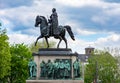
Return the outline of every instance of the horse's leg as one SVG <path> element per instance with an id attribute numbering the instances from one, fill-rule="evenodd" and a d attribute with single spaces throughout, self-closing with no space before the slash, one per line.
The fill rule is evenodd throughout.
<path id="1" fill-rule="evenodd" d="M 45 38 L 47 44 L 47 48 L 49 48 L 49 45 L 47 37 L 45 37 Z"/>
<path id="2" fill-rule="evenodd" d="M 35 46 L 36 46 L 39 39 L 43 37 L 41 36 L 40 36 L 36 39 Z"/>
<path id="3" fill-rule="evenodd" d="M 62 39 L 63 38 L 59 37 L 60 40 L 57 46 L 58 49 L 60 44 L 62 40 Z"/>
<path id="4" fill-rule="evenodd" d="M 61 33 L 61 39 L 64 40 L 64 41 L 66 45 L 66 50 L 68 48 L 67 39 L 65 37 L 66 30 L 64 28 L 63 31 Z"/>
<path id="5" fill-rule="evenodd" d="M 68 47 L 67 40 L 64 36 L 62 39 L 63 39 L 66 45 L 66 50 Z"/>

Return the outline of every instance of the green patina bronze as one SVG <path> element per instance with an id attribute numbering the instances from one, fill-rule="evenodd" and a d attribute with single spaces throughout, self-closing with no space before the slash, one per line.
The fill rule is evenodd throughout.
<path id="1" fill-rule="evenodd" d="M 65 67 L 64 71 L 64 75 L 65 79 L 70 78 L 70 71 L 71 73 L 70 62 L 69 64 L 68 60 L 66 60 L 64 66 Z"/>
<path id="2" fill-rule="evenodd" d="M 28 64 L 29 72 L 29 79 L 34 79 L 32 78 L 36 77 L 37 73 L 37 66 L 35 62 L 31 59 Z"/>
<path id="3" fill-rule="evenodd" d="M 48 63 L 46 64 L 47 72 L 47 77 L 48 79 L 52 79 L 53 77 L 53 64 L 50 59 L 49 61 L 48 59 Z"/>
<path id="4" fill-rule="evenodd" d="M 40 69 L 41 69 L 40 73 L 40 77 L 44 77 L 42 78 L 46 77 L 47 74 L 46 69 L 46 64 L 43 60 L 40 64 Z"/>
<path id="5" fill-rule="evenodd" d="M 48 60 L 48 61 L 46 64 L 43 60 L 40 64 L 40 70 L 41 68 L 40 74 L 40 78 L 43 79 L 67 79 L 71 78 L 71 64 L 69 60 L 64 60 L 61 59 L 57 60 L 53 61 L 55 62 L 51 62 L 51 60 Z"/>
<path id="6" fill-rule="evenodd" d="M 73 67 L 73 72 L 74 78 L 80 78 L 80 63 L 77 58 L 76 60 L 73 64 L 73 66 L 70 59 L 57 59 L 53 62 L 50 61 L 52 60 L 48 60 L 48 61 L 46 64 L 45 61 L 42 61 L 40 64 L 40 79 L 70 79 L 71 77 L 72 65 Z M 35 78 L 37 73 L 36 74 L 37 70 L 37 68 L 36 70 L 37 66 L 36 63 L 31 59 L 28 64 L 29 70 L 29 79 L 34 79 Z"/>
<path id="7" fill-rule="evenodd" d="M 59 70 L 59 63 L 56 59 L 53 64 L 53 73 L 54 71 L 53 77 L 54 79 L 58 79 L 59 77 L 59 73 L 58 75 L 59 71 L 58 68 Z"/>
<path id="8" fill-rule="evenodd" d="M 64 64 L 62 60 L 60 60 L 59 66 L 60 78 L 63 79 L 64 79 Z"/>
<path id="9" fill-rule="evenodd" d="M 80 63 L 78 59 L 73 63 L 74 74 L 74 78 L 76 78 L 80 77 Z"/>

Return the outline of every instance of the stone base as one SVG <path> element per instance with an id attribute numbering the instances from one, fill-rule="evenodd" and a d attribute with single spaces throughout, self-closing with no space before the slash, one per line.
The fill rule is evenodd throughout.
<path id="1" fill-rule="evenodd" d="M 26 83 L 84 83 L 84 81 L 82 80 L 26 80 Z"/>
<path id="2" fill-rule="evenodd" d="M 38 49 L 40 50 L 36 53 L 33 53 L 34 60 L 37 65 L 37 75 L 36 79 L 39 80 L 40 76 L 41 69 L 40 68 L 40 63 L 43 61 L 45 61 L 46 64 L 48 61 L 48 60 L 52 60 L 50 61 L 53 62 L 57 59 L 67 59 L 71 60 L 71 65 L 73 65 L 73 64 L 76 59 L 77 56 L 74 52 L 73 54 L 71 49 L 64 49 L 60 48 L 62 49 L 50 48 L 48 49 Z M 73 80 L 73 67 L 71 67 L 71 77 Z M 62 83 L 64 82 L 59 82 Z"/>

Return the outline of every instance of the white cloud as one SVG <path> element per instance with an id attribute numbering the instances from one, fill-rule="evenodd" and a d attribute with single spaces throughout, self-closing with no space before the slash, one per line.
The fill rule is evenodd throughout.
<path id="1" fill-rule="evenodd" d="M 91 19 L 93 22 L 98 23 L 102 25 L 106 24 L 106 23 L 110 18 L 109 17 L 104 15 L 100 16 L 99 15 L 97 16 L 93 16 Z"/>
<path id="2" fill-rule="evenodd" d="M 100 13 L 102 14 L 94 15 L 91 19 L 92 21 L 98 23 L 102 24 L 106 24 L 106 23 L 114 18 L 115 18 L 119 20 L 120 18 L 117 17 L 120 17 L 120 5 L 119 8 L 105 9 Z M 116 19 L 114 22 L 118 22 Z"/>
<path id="3" fill-rule="evenodd" d="M 100 38 L 96 41 L 105 43 L 108 42 L 112 42 L 110 41 L 115 42 L 119 40 L 120 40 L 120 36 L 115 34 L 113 34 L 105 38 Z"/>
<path id="4" fill-rule="evenodd" d="M 84 29 L 76 28 L 75 31 L 76 29 L 76 33 L 77 31 L 79 35 L 89 35 L 96 34 L 96 32 L 85 30 Z"/>
<path id="5" fill-rule="evenodd" d="M 56 0 L 58 3 L 69 6 L 78 7 L 85 6 L 86 5 L 95 4 L 99 2 L 99 0 L 92 0 L 94 1 L 88 0 Z"/>
<path id="6" fill-rule="evenodd" d="M 23 34 L 17 33 L 12 33 L 14 34 L 10 34 L 8 35 L 10 44 L 14 44 L 15 43 L 16 44 L 21 43 L 30 44 L 34 42 L 35 42 L 36 38 L 33 36 L 31 36 Z"/>
<path id="7" fill-rule="evenodd" d="M 2 14 L 1 13 L 1 17 L 5 17 L 12 20 L 16 20 L 19 21 L 25 25 L 29 25 L 30 23 L 29 22 L 34 19 L 32 18 L 35 18 L 36 14 L 37 13 L 32 10 L 31 11 L 31 7 L 27 8 L 29 7 L 23 7 L 25 6 L 21 7 L 13 8 L 9 9 L 1 10 Z M 33 9 L 33 8 L 32 7 L 32 9 Z"/>
<path id="8" fill-rule="evenodd" d="M 103 25 L 110 21 L 114 18 L 119 20 L 119 18 L 118 17 L 120 17 L 120 3 L 108 3 L 108 2 L 103 2 L 104 4 L 103 5 L 105 4 L 106 7 L 104 9 L 103 7 L 100 7 L 102 9 L 102 11 L 95 15 L 92 16 L 91 19 L 93 22 L 100 23 L 100 24 L 103 24 Z M 118 23 L 118 21 L 117 20 L 114 21 Z M 106 4 L 105 3 L 106 3 Z"/>
<path id="9" fill-rule="evenodd" d="M 116 34 L 110 34 L 110 35 L 106 37 L 102 37 L 97 39 L 94 44 L 96 44 L 94 45 L 98 47 L 98 48 L 111 47 L 119 47 L 120 43 L 119 40 L 120 42 L 120 35 Z"/>
<path id="10" fill-rule="evenodd" d="M 89 0 L 56 0 L 57 3 L 68 6 L 76 7 L 80 7 L 89 6 L 96 7 L 105 8 L 118 6 L 118 4 L 117 3 L 113 3 L 105 2 L 101 0 L 91 0 L 93 1 Z"/>
<path id="11" fill-rule="evenodd" d="M 0 17 L 2 18 L 0 19 L 2 24 L 2 27 L 7 29 L 8 32 L 12 30 L 11 29 L 14 27 L 14 24 L 9 20 L 5 18 Z"/>
<path id="12" fill-rule="evenodd" d="M 96 48 L 100 48 L 96 46 L 95 46 L 94 42 L 91 42 L 83 40 L 79 38 L 75 38 L 75 41 L 73 41 L 69 36 L 68 39 L 68 47 L 71 48 L 72 48 L 73 52 L 77 52 L 81 54 L 84 54 L 85 52 L 85 48 L 89 46 Z"/>
<path id="13" fill-rule="evenodd" d="M 66 22 L 66 24 L 70 24 L 71 27 L 73 31 L 73 34 L 75 32 L 80 35 L 92 35 L 97 33 L 93 31 L 91 31 L 85 30 L 83 26 L 82 28 L 82 25 L 79 21 L 79 23 L 74 21 L 70 21 L 70 20 Z"/>
<path id="14" fill-rule="evenodd" d="M 92 42 L 86 41 L 85 41 L 79 38 L 75 38 L 77 39 L 74 41 L 71 40 L 71 38 L 68 38 L 68 43 L 70 48 L 72 48 L 73 52 L 77 51 L 79 53 L 85 53 L 85 48 L 89 46 L 89 45 L 95 48 L 95 49 L 99 49 L 104 50 L 105 47 L 119 47 L 120 43 L 119 40 L 120 42 L 120 35 L 116 34 L 110 34 L 110 35 L 106 37 L 96 38 L 98 39 Z"/>
<path id="15" fill-rule="evenodd" d="M 120 3 L 119 6 L 111 8 L 112 9 L 107 9 L 105 12 L 104 10 L 105 14 L 106 14 L 110 16 L 120 16 Z"/>
<path id="16" fill-rule="evenodd" d="M 120 35 L 112 34 L 114 35 L 112 35 L 107 39 L 112 41 L 115 42 L 116 42 L 120 40 Z"/>

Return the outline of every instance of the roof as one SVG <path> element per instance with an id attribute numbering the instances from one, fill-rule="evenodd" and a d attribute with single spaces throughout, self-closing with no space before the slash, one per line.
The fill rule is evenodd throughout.
<path id="1" fill-rule="evenodd" d="M 91 56 L 88 54 L 89 55 L 85 54 L 78 54 L 78 59 L 79 59 L 83 62 L 87 62 L 89 57 Z"/>
<path id="2" fill-rule="evenodd" d="M 84 49 L 89 49 L 90 48 L 94 49 L 94 47 L 89 46 Z"/>

